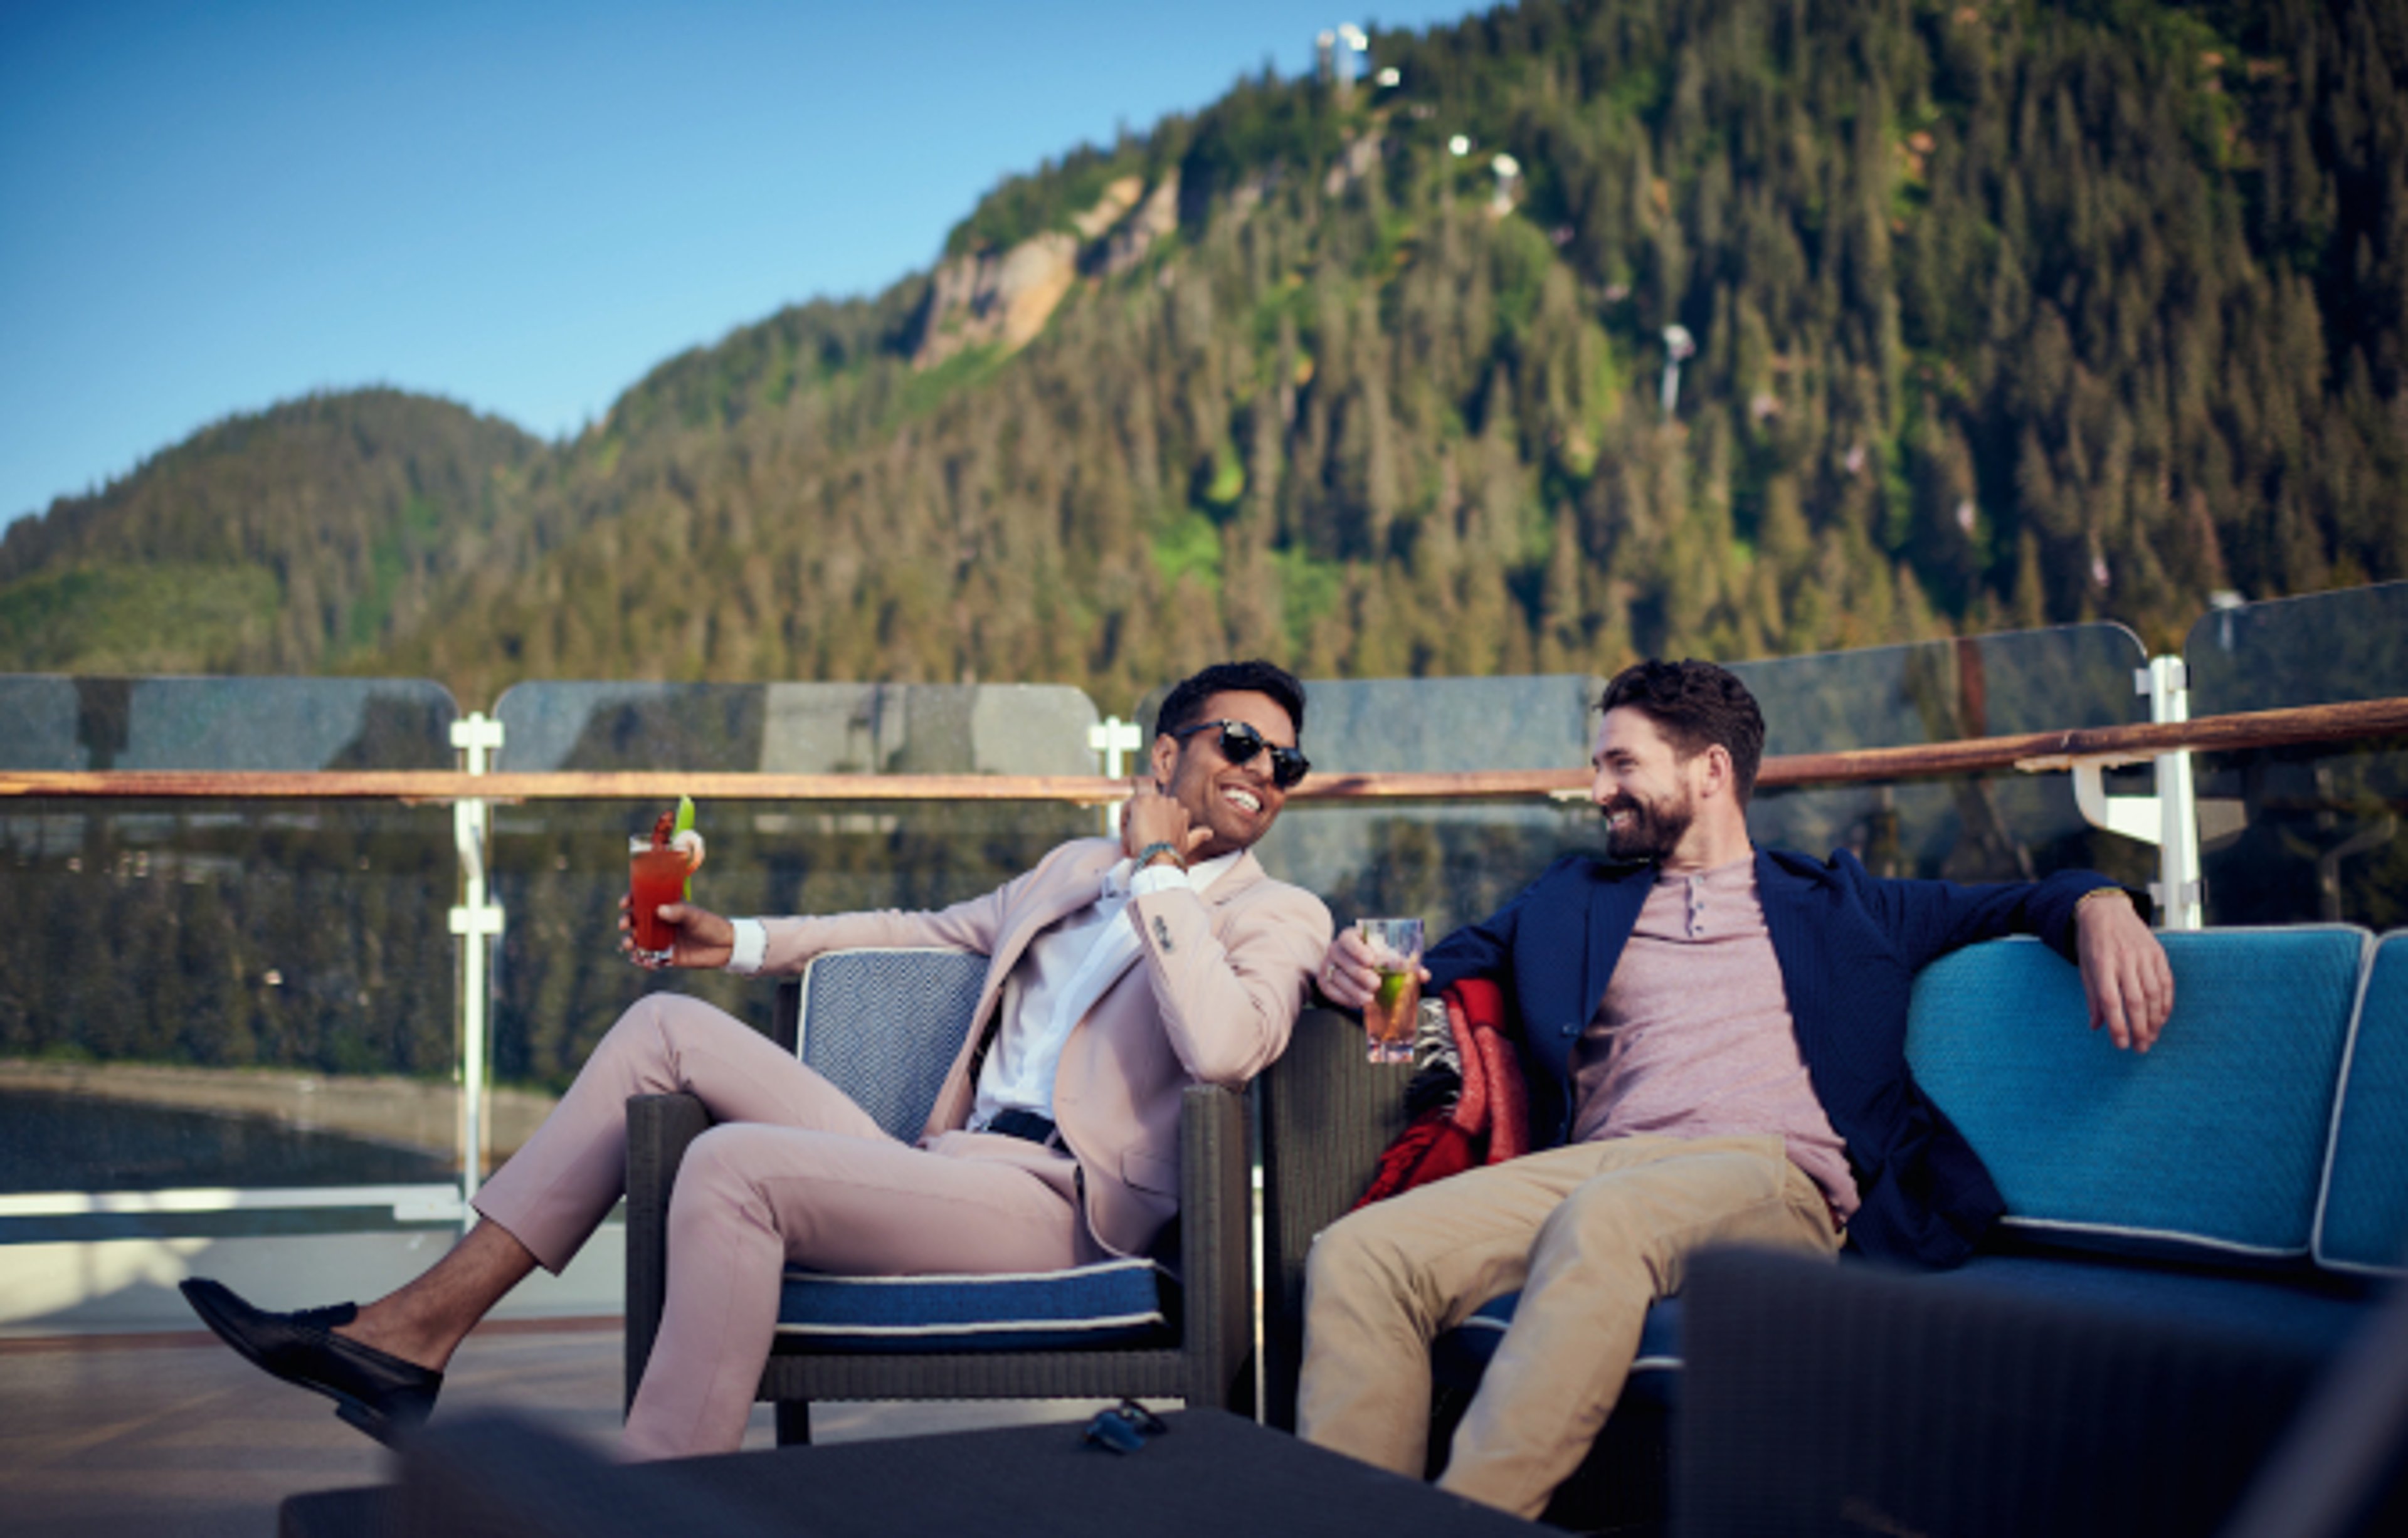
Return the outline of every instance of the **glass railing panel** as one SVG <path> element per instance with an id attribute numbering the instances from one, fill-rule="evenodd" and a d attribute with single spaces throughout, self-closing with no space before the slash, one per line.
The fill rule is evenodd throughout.
<path id="1" fill-rule="evenodd" d="M 448 808 L 323 801 L 196 802 L 30 798 L 0 809 L 0 1192 L 141 1192 L 200 1188 L 318 1188 L 445 1182 L 456 1174 L 455 950 L 445 915 L 456 899 L 457 869 Z M 231 770 L 449 769 L 453 701 L 438 684 L 400 679 L 113 678 L 0 676 L 0 767 L 51 770 Z M 0 1243 L 144 1232 L 251 1232 L 330 1221 L 301 1211 L 7 1218 Z"/>
<path id="2" fill-rule="evenodd" d="M 2146 659 L 2136 636 L 2119 625 L 2097 624 L 1733 664 L 1768 717 L 1768 756 L 1890 747 L 2145 720 L 2133 676 Z M 1822 855 L 1848 847 L 1880 874 L 1973 880 L 2019 878 L 2078 864 L 2144 884 L 2157 869 L 2154 850 L 2093 830 L 2079 815 L 2067 776 L 2007 774 L 1888 785 L 1760 791 L 1750 812 L 1751 833 L 1758 843 Z M 1487 914 L 1568 848 L 1602 849 L 1601 829 L 1585 801 L 1566 804 L 1346 807 L 1294 803 L 1261 851 L 1273 871 L 1326 895 L 1340 922 L 1373 913 L 1421 914 L 1438 933 Z M 1318 771 L 1452 771 L 1584 766 L 1601 678 L 1551 676 L 1520 678 L 1325 681 L 1311 684 L 1306 748 Z M 2109 776 L 2117 791 L 2146 792 L 2146 770 Z"/>
<path id="3" fill-rule="evenodd" d="M 2146 721 L 2148 705 L 2134 685 L 2146 656 L 2136 635 L 2118 624 L 2099 623 L 1740 663 L 1733 667 L 1758 699 L 1768 722 L 1767 756 L 1897 747 Z M 2069 776 L 2009 772 L 1928 781 L 1760 791 L 1750 812 L 1751 833 L 1759 844 L 1819 855 L 1849 848 L 1877 875 L 1972 881 L 2026 879 L 2067 867 L 2094 868 L 2138 886 L 2155 877 L 2154 849 L 2091 828 L 2078 813 Z M 2110 790 L 2118 793 L 2147 793 L 2153 782 L 2144 769 L 2110 775 Z"/>
<path id="4" fill-rule="evenodd" d="M 1434 937 L 1495 910 L 1562 851 L 1585 840 L 1595 818 L 1584 803 L 1554 805 L 1533 802 L 1448 805 L 1345 805 L 1293 800 L 1256 851 L 1270 873 L 1323 895 L 1340 924 L 1366 916 L 1419 916 Z M 1310 682 L 1302 744 L 1316 774 L 1580 768 L 1587 761 L 1588 705 L 1598 693 L 1594 681 L 1577 674 L 1483 678 L 1439 678 Z M 1158 696 L 1140 712 L 1150 724 Z"/>
<path id="5" fill-rule="evenodd" d="M 2199 755 L 2194 769 L 2200 805 L 2206 912 L 2212 924 L 2345 920 L 2383 929 L 2408 923 L 2408 739 L 2396 738 Z M 2408 696 L 2408 584 L 2397 582 L 2220 609 L 2194 624 L 2184 646 L 2193 717 Z"/>
<path id="6" fill-rule="evenodd" d="M 511 772 L 641 770 L 825 775 L 935 774 L 1095 776 L 1100 765 L 1088 739 L 1098 712 L 1082 691 L 1060 686 L 721 685 L 531 683 L 511 688 L 495 706 L 506 732 L 497 767 Z M 767 985 L 717 974 L 644 974 L 617 952 L 618 899 L 626 891 L 628 838 L 646 832 L 667 803 L 540 802 L 494 808 L 491 863 L 494 896 L 507 914 L 494 980 L 494 1070 L 499 1084 L 547 1093 L 562 1089 L 613 1018 L 649 990 L 691 993 L 766 1026 L 772 996 Z M 694 901 L 726 915 L 817 914 L 887 907 L 935 908 L 979 894 L 1025 871 L 1058 842 L 1103 831 L 1100 811 L 1050 804 L 703 803 L 697 815 L 710 854 L 695 883 Z M 494 1156 L 511 1151 L 512 1127 L 497 1125 Z"/>

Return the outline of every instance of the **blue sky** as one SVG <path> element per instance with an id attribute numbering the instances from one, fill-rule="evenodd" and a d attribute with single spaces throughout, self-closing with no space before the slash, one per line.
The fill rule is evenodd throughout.
<path id="1" fill-rule="evenodd" d="M 946 233 L 998 178 L 1074 146 L 1204 105 L 1268 59 L 1285 75 L 1310 67 L 1313 34 L 1352 16 L 1324 1 L 759 4 L 315 3 L 0 3 L 0 523 L 104 484 L 210 421 L 317 390 L 383 384 L 444 395 L 553 439 L 574 431 L 663 358 L 813 295 L 873 292 L 933 260 Z M 1465 5 L 1411 0 L 1380 15 L 1383 24 L 1416 28 L 1465 14 Z"/>

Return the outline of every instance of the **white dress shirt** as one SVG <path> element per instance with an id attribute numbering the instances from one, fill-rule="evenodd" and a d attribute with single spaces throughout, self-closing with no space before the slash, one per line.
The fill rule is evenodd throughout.
<path id="1" fill-rule="evenodd" d="M 981 1131 L 1005 1109 L 1020 1109 L 1051 1118 L 1054 1077 L 1063 1048 L 1075 1026 L 1140 954 L 1140 941 L 1133 924 L 1118 922 L 1134 897 L 1183 888 L 1201 894 L 1240 858 L 1233 852 L 1188 867 L 1159 863 L 1139 871 L 1125 858 L 1108 871 L 1096 901 L 1055 922 L 1034 939 L 1004 983 L 1001 1029 L 981 1074 L 968 1128 Z M 757 972 L 766 955 L 767 930 L 759 919 L 733 919 L 735 936 L 727 970 L 747 975 Z"/>

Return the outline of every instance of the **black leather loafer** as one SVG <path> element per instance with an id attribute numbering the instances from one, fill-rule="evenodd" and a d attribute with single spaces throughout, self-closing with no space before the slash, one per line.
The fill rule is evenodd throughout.
<path id="1" fill-rule="evenodd" d="M 333 1333 L 333 1328 L 351 1321 L 358 1310 L 351 1303 L 280 1315 L 255 1308 L 219 1282 L 195 1278 L 181 1282 L 180 1290 L 201 1318 L 221 1339 L 265 1373 L 335 1400 L 340 1418 L 387 1445 L 425 1420 L 439 1390 L 443 1374 Z"/>

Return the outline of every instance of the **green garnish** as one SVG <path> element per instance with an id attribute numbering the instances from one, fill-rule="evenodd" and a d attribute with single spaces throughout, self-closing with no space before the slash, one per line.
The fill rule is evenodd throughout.
<path id="1" fill-rule="evenodd" d="M 672 835 L 695 829 L 696 818 L 695 805 L 690 796 L 681 794 L 672 825 Z M 692 899 L 692 870 L 690 866 L 681 893 L 682 900 L 690 903 Z"/>
<path id="2" fill-rule="evenodd" d="M 1404 973 L 1383 974 L 1376 996 L 1378 1004 L 1383 1010 L 1394 1008 L 1400 1000 L 1409 979 Z"/>

